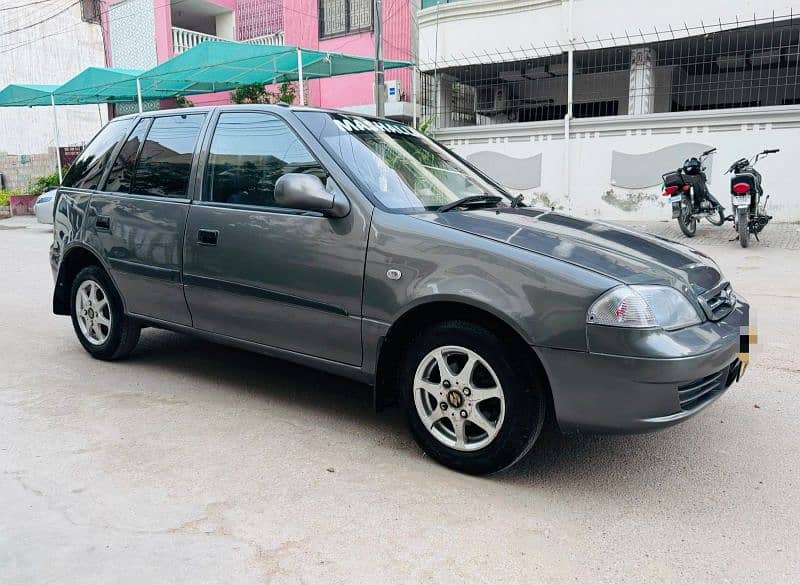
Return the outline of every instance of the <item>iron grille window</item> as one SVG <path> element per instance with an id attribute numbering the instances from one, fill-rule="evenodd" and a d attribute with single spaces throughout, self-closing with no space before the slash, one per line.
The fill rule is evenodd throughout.
<path id="1" fill-rule="evenodd" d="M 769 106 L 800 104 L 800 22 L 789 20 L 637 45 L 574 51 L 573 116 L 579 118 Z M 443 68 L 421 75 L 421 99 L 424 116 L 435 119 L 439 127 L 542 121 L 563 119 L 567 109 L 567 55 L 559 54 L 535 59 L 502 61 L 502 55 L 498 55 L 498 62 Z"/>
<path id="2" fill-rule="evenodd" d="M 372 30 L 372 0 L 319 0 L 319 38 L 326 38 L 350 34 Z"/>
<path id="3" fill-rule="evenodd" d="M 84 22 L 99 24 L 101 20 L 101 4 L 100 0 L 80 0 L 81 10 L 81 17 Z"/>

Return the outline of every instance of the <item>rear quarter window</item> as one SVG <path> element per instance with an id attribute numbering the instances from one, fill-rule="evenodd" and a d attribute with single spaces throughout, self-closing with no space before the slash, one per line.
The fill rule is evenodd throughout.
<path id="1" fill-rule="evenodd" d="M 116 145 L 125 137 L 134 119 L 122 119 L 109 122 L 93 139 L 70 168 L 63 180 L 62 186 L 80 189 L 97 189 L 104 170 Z"/>

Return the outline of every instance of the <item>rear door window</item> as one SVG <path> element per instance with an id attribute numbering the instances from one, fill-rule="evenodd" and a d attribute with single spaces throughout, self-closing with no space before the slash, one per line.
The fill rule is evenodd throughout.
<path id="1" fill-rule="evenodd" d="M 194 114 L 159 117 L 155 118 L 144 142 L 135 169 L 130 193 L 163 197 L 186 198 L 188 194 L 188 183 L 195 146 L 206 114 Z"/>
<path id="2" fill-rule="evenodd" d="M 148 118 L 140 120 L 134 129 L 119 152 L 111 168 L 105 187 L 105 191 L 128 193 L 130 190 L 137 158 L 144 142 L 145 136 L 152 120 Z"/>
<path id="3" fill-rule="evenodd" d="M 97 188 L 112 152 L 116 146 L 127 133 L 133 123 L 132 119 L 113 120 L 101 130 L 84 150 L 70 168 L 63 180 L 62 186 L 79 189 L 93 189 Z"/>

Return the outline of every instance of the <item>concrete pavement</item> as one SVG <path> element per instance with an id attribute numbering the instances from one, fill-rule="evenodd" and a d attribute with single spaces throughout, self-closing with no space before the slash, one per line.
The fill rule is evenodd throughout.
<path id="1" fill-rule="evenodd" d="M 90 359 L 75 338 L 68 318 L 52 316 L 47 227 L 17 219 L 0 222 L 0 507 L 0 582 L 9 585 L 57 584 L 444 583 L 790 583 L 800 575 L 800 442 L 798 436 L 800 413 L 800 258 L 796 250 L 756 244 L 744 251 L 736 243 L 699 237 L 692 244 L 714 257 L 740 292 L 756 306 L 761 344 L 745 378 L 702 414 L 673 429 L 644 436 L 564 438 L 550 429 L 517 468 L 487 479 L 456 474 L 427 459 L 411 440 L 397 409 L 374 414 L 366 387 L 297 366 L 154 329 L 144 330 L 139 347 L 127 362 L 106 363 Z"/>

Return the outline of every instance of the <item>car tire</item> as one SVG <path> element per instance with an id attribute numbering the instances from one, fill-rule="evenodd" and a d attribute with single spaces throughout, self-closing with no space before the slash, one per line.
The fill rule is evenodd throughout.
<path id="1" fill-rule="evenodd" d="M 467 321 L 453 320 L 435 324 L 419 332 L 408 344 L 400 363 L 399 392 L 410 429 L 416 441 L 428 455 L 444 465 L 465 473 L 480 475 L 498 472 L 514 464 L 531 449 L 542 428 L 547 410 L 546 383 L 528 355 L 515 343 L 486 327 Z M 449 371 L 442 377 L 439 368 L 442 359 Z"/>
<path id="2" fill-rule="evenodd" d="M 141 328 L 138 322 L 125 315 L 121 299 L 108 275 L 101 267 L 92 265 L 82 269 L 73 280 L 70 293 L 70 312 L 75 333 L 85 350 L 95 358 L 109 361 L 122 359 L 128 356 L 137 344 Z"/>

